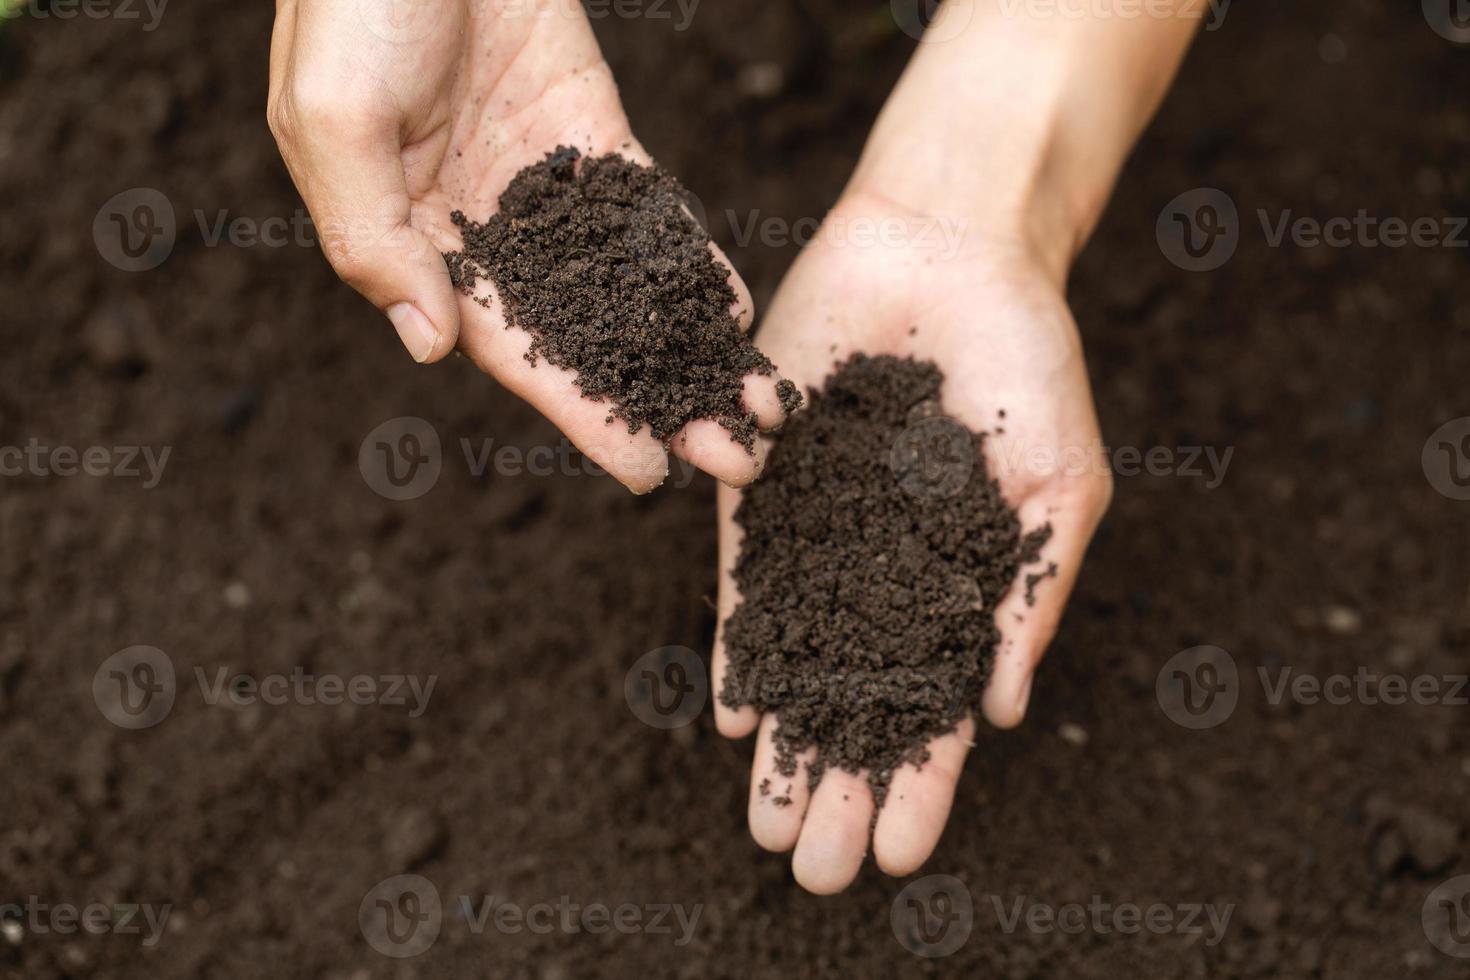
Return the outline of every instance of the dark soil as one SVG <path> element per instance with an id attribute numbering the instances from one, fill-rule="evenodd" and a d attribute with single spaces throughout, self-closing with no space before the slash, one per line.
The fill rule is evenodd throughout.
<path id="1" fill-rule="evenodd" d="M 538 357 L 576 372 L 576 383 L 586 398 L 612 402 L 612 413 L 636 432 L 646 423 L 656 438 L 667 441 L 690 421 L 707 418 L 718 421 L 749 451 L 759 428 L 742 399 L 743 378 L 752 373 L 771 375 L 773 363 L 753 347 L 731 310 L 737 300 L 727 269 L 715 260 L 708 235 L 685 209 L 682 189 L 668 173 L 610 154 L 582 161 L 576 148 L 560 147 L 518 173 L 499 198 L 499 211 L 480 224 L 456 210 L 451 217 L 463 233 L 464 249 L 446 255 L 453 283 L 472 296 L 479 278 L 488 278 L 500 292 L 509 326 L 520 326 L 533 336 L 527 359 L 534 364 Z M 783 403 L 794 409 L 794 385 L 783 386 Z"/>
<path id="2" fill-rule="evenodd" d="M 951 730 L 968 711 L 977 710 L 999 637 L 994 608 L 1010 587 L 1024 558 L 1020 523 L 986 470 L 980 437 L 944 415 L 939 396 L 943 375 L 933 363 L 858 355 L 837 367 L 805 411 L 787 423 L 761 479 L 744 493 L 736 514 L 744 539 L 734 575 L 742 597 L 725 631 L 730 667 L 720 699 L 733 708 L 746 704 L 777 713 L 777 770 L 795 776 L 798 753 L 813 745 L 818 753 L 808 772 L 814 785 L 828 766 L 867 773 L 878 809 L 883 806 L 892 772 L 899 764 L 927 762 L 926 742 Z M 946 468 L 959 464 L 966 479 L 948 486 Z M 1044 530 L 1028 537 L 1032 555 L 1046 537 Z"/>
<path id="3" fill-rule="evenodd" d="M 638 657 L 671 643 L 708 650 L 716 569 L 710 481 L 645 499 L 589 475 L 471 474 L 458 439 L 526 449 L 559 444 L 557 431 L 462 360 L 415 367 L 376 311 L 339 282 L 315 247 L 208 245 L 197 220 L 291 218 L 300 204 L 264 124 L 270 3 L 172 2 L 154 32 L 124 17 L 24 18 L 0 25 L 0 258 L 0 446 L 173 447 L 163 478 L 0 475 L 0 901 L 172 903 L 163 941 L 144 949 L 136 935 L 0 935 L 0 977 L 117 980 L 637 978 L 946 977 L 1215 980 L 1454 980 L 1466 967 L 1428 944 L 1420 912 L 1437 883 L 1470 871 L 1465 832 L 1470 748 L 1465 706 L 1269 704 L 1256 672 L 1464 674 L 1470 634 L 1470 508 L 1433 490 L 1419 462 L 1428 434 L 1469 409 L 1470 315 L 1464 249 L 1270 247 L 1254 211 L 1326 218 L 1365 209 L 1407 217 L 1470 214 L 1470 58 L 1426 26 L 1419 3 L 1234 3 L 1220 31 L 1202 34 L 1069 287 L 1108 445 L 1235 447 L 1235 460 L 1217 489 L 1183 475 L 1124 475 L 1019 729 L 979 732 L 941 844 L 923 872 L 960 877 L 975 895 L 976 931 L 946 960 L 919 961 L 896 940 L 888 915 L 903 884 L 869 866 L 842 896 L 819 900 L 793 885 L 787 857 L 762 853 L 745 829 L 752 743 L 721 740 L 708 717 L 669 732 L 641 724 L 624 701 L 624 679 Z M 874 115 L 916 43 L 892 26 L 887 3 L 703 1 L 687 32 L 651 18 L 595 20 L 640 140 L 707 203 L 712 230 L 765 306 L 798 246 L 734 236 L 725 210 L 794 220 L 821 214 L 839 194 Z M 430 951 L 394 962 L 366 947 L 357 910 L 377 882 L 408 869 L 434 882 L 452 911 L 462 893 L 510 900 L 703 904 L 691 943 L 664 934 L 469 932 L 453 913 Z M 426 712 L 343 705 L 209 707 L 193 684 L 192 668 L 439 676 Z M 1185 936 L 1001 929 L 990 902 L 1229 902 L 1237 911 L 1219 944 Z M 1212 273 L 1183 272 L 1162 256 L 1152 228 L 1170 199 L 1200 185 L 1221 187 L 1239 202 L 1243 238 L 1231 262 Z M 173 713 L 146 731 L 121 730 L 98 714 L 90 684 L 104 658 L 133 643 L 167 650 L 182 677 Z M 1212 730 L 1185 731 L 1161 712 L 1154 684 L 1174 653 L 1205 642 L 1230 650 L 1245 682 L 1233 717 Z M 131 274 L 99 260 L 91 228 L 103 201 L 131 187 L 156 187 L 174 204 L 178 242 L 158 269 Z M 402 414 L 423 417 L 444 442 L 444 474 L 420 499 L 385 500 L 359 474 L 358 449 L 373 427 Z"/>

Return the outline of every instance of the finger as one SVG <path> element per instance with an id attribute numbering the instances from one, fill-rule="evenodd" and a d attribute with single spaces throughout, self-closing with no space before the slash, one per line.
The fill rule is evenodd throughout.
<path id="1" fill-rule="evenodd" d="M 743 738 L 756 729 L 761 715 L 749 704 L 734 708 L 727 706 L 720 695 L 724 690 L 728 663 L 724 641 L 725 625 L 740 600 L 733 573 L 739 552 L 741 531 L 733 516 L 740 500 L 738 491 L 721 485 L 717 490 L 717 512 L 719 571 L 717 606 L 717 627 L 712 658 L 712 678 L 716 695 L 714 712 L 717 730 L 727 738 Z"/>
<path id="2" fill-rule="evenodd" d="M 268 93 L 268 105 L 274 103 L 276 97 L 282 90 L 293 47 L 296 17 L 296 5 L 294 0 L 278 0 L 276 15 L 272 28 L 269 57 Z"/>
<path id="3" fill-rule="evenodd" d="M 990 723 L 999 728 L 1013 728 L 1023 719 L 1030 700 L 1035 671 L 1056 632 L 1068 598 L 1077 578 L 1085 552 L 1107 502 L 1106 493 L 1093 490 L 1090 484 L 1079 484 L 1076 489 L 1059 493 L 1043 491 L 1024 501 L 1017 511 L 1023 528 L 1032 529 L 1050 522 L 1053 533 L 1042 550 L 1039 563 L 1021 567 L 1009 592 L 996 609 L 996 622 L 1002 636 L 990 682 L 983 698 L 983 712 Z M 1035 603 L 1027 604 L 1027 574 L 1046 574 L 1053 564 L 1056 573 L 1038 581 L 1031 591 Z"/>
<path id="4" fill-rule="evenodd" d="M 678 457 L 685 460 L 729 486 L 739 488 L 747 485 L 759 477 L 764 467 L 769 450 L 769 442 L 759 437 L 755 438 L 750 449 L 740 445 L 722 425 L 711 419 L 697 419 L 684 426 L 670 442 L 670 450 Z"/>
<path id="5" fill-rule="evenodd" d="M 793 876 L 802 887 L 817 895 L 831 895 L 842 890 L 856 878 L 866 854 L 874 803 L 866 777 L 833 768 L 826 771 L 812 796 L 793 856 Z"/>
<path id="6" fill-rule="evenodd" d="M 460 348 L 481 369 L 544 414 L 577 448 L 635 494 L 648 493 L 662 484 L 669 473 L 668 457 L 661 442 L 651 435 L 647 425 L 630 434 L 627 424 L 619 419 L 608 420 L 612 408 L 609 402 L 586 399 L 575 383 L 576 372 L 549 364 L 543 357 L 534 366 L 526 359 L 532 336 L 520 327 L 506 328 L 503 308 L 493 292 L 485 295 L 486 308 L 465 296 Z"/>
<path id="7" fill-rule="evenodd" d="M 292 175 L 312 218 L 324 251 L 335 272 L 387 315 L 410 354 L 421 363 L 437 360 L 454 348 L 460 327 L 459 304 L 440 250 L 410 220 L 411 206 L 401 154 L 399 117 L 390 97 L 374 93 L 346 100 L 333 90 L 319 91 L 312 83 L 283 82 L 285 89 L 275 99 L 270 112 L 271 126 Z"/>
<path id="8" fill-rule="evenodd" d="M 717 261 L 729 271 L 729 282 L 736 296 L 731 308 L 732 315 L 736 318 L 742 331 L 748 332 L 753 324 L 754 316 L 754 304 L 752 295 L 747 285 L 725 253 L 718 245 L 711 241 L 709 246 Z"/>
<path id="9" fill-rule="evenodd" d="M 815 749 L 810 749 L 798 755 L 796 772 L 790 776 L 779 772 L 774 734 L 778 721 L 774 713 L 768 713 L 762 718 L 752 765 L 748 818 L 752 838 L 764 849 L 778 853 L 789 851 L 796 845 L 811 796 L 808 767 L 815 758 Z"/>
<path id="10" fill-rule="evenodd" d="M 883 871 L 894 876 L 906 876 L 919 869 L 937 846 L 952 807 L 956 786 L 974 739 L 975 722 L 967 716 L 954 732 L 936 739 L 928 745 L 930 757 L 922 766 L 904 765 L 894 772 L 884 806 L 880 812 L 874 832 L 873 849 L 876 862 Z"/>
<path id="11" fill-rule="evenodd" d="M 784 423 L 787 413 L 776 390 L 780 379 L 779 373 L 774 372 L 768 375 L 750 374 L 743 381 L 743 400 L 747 409 L 755 414 L 757 427 L 762 431 L 771 431 Z M 754 320 L 754 302 L 748 287 L 720 246 L 711 241 L 710 247 L 716 258 L 730 272 L 730 283 L 737 296 L 731 310 L 743 331 L 749 332 Z"/>
<path id="12" fill-rule="evenodd" d="M 747 409 L 756 415 L 757 426 L 763 431 L 769 431 L 777 428 L 785 422 L 787 414 L 777 390 L 777 386 L 781 379 L 777 373 L 768 375 L 750 374 L 743 380 L 743 400 Z"/>

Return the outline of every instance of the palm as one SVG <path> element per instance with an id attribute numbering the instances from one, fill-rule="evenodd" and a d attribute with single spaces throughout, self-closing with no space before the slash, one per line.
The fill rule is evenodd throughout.
<path id="1" fill-rule="evenodd" d="M 945 244 L 928 221 L 908 219 L 884 201 L 848 200 L 829 216 L 826 234 L 805 251 L 783 285 L 757 338 L 786 375 L 807 389 L 821 384 L 835 362 L 855 352 L 911 356 L 936 362 L 946 375 L 942 395 L 947 412 L 974 430 L 992 432 L 986 443 L 987 464 L 1027 529 L 1050 522 L 1055 532 L 1042 557 L 1059 565 L 1058 580 L 1038 586 L 1035 607 L 1026 607 L 1023 589 L 1015 588 L 995 613 L 1003 638 L 984 708 L 992 724 L 1010 727 L 1019 721 L 1031 672 L 1056 627 L 1085 545 L 1106 502 L 1107 479 L 1085 452 L 1097 448 L 1098 432 L 1074 324 L 1057 288 L 1017 251 L 965 233 Z M 819 893 L 840 890 L 856 874 L 867 848 L 872 802 L 865 775 L 828 771 L 816 792 L 809 795 L 804 774 L 792 781 L 775 774 L 774 718 L 757 719 L 753 708 L 734 713 L 720 705 L 716 717 L 725 735 L 740 736 L 760 726 L 752 775 L 751 832 L 762 845 L 779 852 L 795 847 L 794 869 L 800 883 Z M 886 872 L 906 875 L 931 853 L 945 822 L 975 724 L 967 718 L 956 732 L 931 743 L 931 760 L 921 771 L 908 767 L 897 772 L 873 836 L 874 855 Z M 721 622 L 739 601 L 730 574 L 740 533 L 731 520 L 739 493 L 721 488 Z M 765 779 L 791 790 L 792 806 L 776 807 L 755 788 Z M 856 239 L 863 226 L 907 230 L 888 244 L 869 244 Z M 722 684 L 725 657 L 717 642 L 715 684 Z"/>
<path id="2" fill-rule="evenodd" d="M 369 101 L 369 111 L 401 121 L 401 195 L 405 182 L 409 201 L 408 226 L 423 237 L 408 236 L 423 250 L 448 251 L 460 247 L 461 238 L 449 215 L 457 209 L 479 221 L 498 210 L 498 199 L 517 172 L 562 144 L 592 155 L 613 152 L 648 165 L 652 161 L 632 135 L 608 66 L 580 9 L 561 5 L 521 4 L 501 9 L 490 3 L 412 0 L 406 22 L 377 31 L 392 56 L 375 51 L 376 64 L 385 69 Z M 669 471 L 665 447 L 644 428 L 635 434 L 607 421 L 607 406 L 581 398 L 571 370 L 525 361 L 531 335 L 521 330 L 505 330 L 505 313 L 493 289 L 482 285 L 483 306 L 466 297 L 459 298 L 459 350 L 551 419 L 580 449 L 636 491 L 655 488 Z M 736 444 L 714 420 L 695 420 L 672 437 L 671 451 L 730 484 L 744 484 L 760 472 L 763 446 L 753 455 Z M 764 429 L 778 424 L 783 416 L 774 377 L 751 376 L 746 383 L 746 403 Z M 737 318 L 748 329 L 753 308 L 747 289 L 731 269 Z"/>
<path id="3" fill-rule="evenodd" d="M 499 196 L 519 169 L 561 144 L 595 153 L 616 152 L 649 164 L 648 156 L 633 138 L 610 72 L 585 21 L 569 20 L 553 5 L 535 14 L 508 17 L 474 10 L 466 15 L 469 25 L 461 40 L 451 28 L 444 32 L 449 51 L 439 50 L 437 42 L 422 54 L 422 67 L 437 66 L 427 75 L 418 75 L 419 65 L 406 66 L 420 81 L 410 86 L 420 111 L 404 148 L 405 169 L 414 206 L 414 223 L 430 229 L 446 248 L 456 247 L 460 235 L 448 218 L 454 208 L 479 218 L 495 212 Z M 456 27 L 446 17 L 443 28 Z"/>

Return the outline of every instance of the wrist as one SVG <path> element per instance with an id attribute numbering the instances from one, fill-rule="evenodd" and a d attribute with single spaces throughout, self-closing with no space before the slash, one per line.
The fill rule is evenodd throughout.
<path id="1" fill-rule="evenodd" d="M 882 198 L 911 212 L 966 224 L 968 237 L 985 247 L 998 245 L 1025 251 L 1043 265 L 1051 277 L 1063 281 L 1099 210 L 1086 188 L 1057 158 L 1064 98 L 1061 80 L 1037 71 L 1022 90 L 959 94 L 932 84 L 925 74 L 910 73 L 887 105 L 873 131 L 847 189 L 849 195 Z"/>
<path id="2" fill-rule="evenodd" d="M 965 221 L 983 243 L 998 241 L 1023 249 L 1060 283 L 1098 222 L 1126 156 L 1165 91 L 1194 27 L 1186 20 L 1131 22 L 1014 17 L 981 7 L 960 33 L 940 31 L 945 39 L 921 45 L 877 121 L 849 187 L 849 193 L 882 197 L 914 212 Z M 941 22 L 949 9 L 963 14 L 965 4 L 945 4 L 939 9 Z"/>
<path id="3" fill-rule="evenodd" d="M 1056 172 L 1049 140 L 1018 141 L 978 148 L 976 143 L 954 139 L 952 134 L 907 135 L 896 131 L 871 140 L 843 195 L 844 200 L 873 200 L 908 217 L 933 220 L 962 230 L 966 254 L 992 254 L 998 250 L 1031 260 L 1059 285 L 1064 283 L 1071 266 L 1095 222 L 1095 209 Z"/>

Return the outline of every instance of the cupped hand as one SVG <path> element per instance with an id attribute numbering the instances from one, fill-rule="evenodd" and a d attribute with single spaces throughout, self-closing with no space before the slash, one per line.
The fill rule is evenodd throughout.
<path id="1" fill-rule="evenodd" d="M 553 0 L 280 0 L 271 47 L 269 123 L 333 268 L 346 281 L 387 314 L 415 361 L 433 362 L 457 347 L 486 372 L 541 411 L 580 449 L 636 493 L 652 490 L 668 475 L 667 452 L 646 428 L 631 434 L 622 422 L 607 423 L 608 406 L 582 398 L 570 370 L 524 360 L 532 338 L 522 329 L 506 329 L 504 311 L 495 295 L 484 308 L 452 288 L 442 253 L 460 247 L 461 239 L 449 216 L 457 208 L 478 221 L 495 212 L 499 196 L 517 172 L 562 144 L 592 155 L 613 152 L 648 165 L 649 157 L 632 135 L 616 87 L 579 3 Z M 670 441 L 671 450 L 730 485 L 743 485 L 760 473 L 764 448 L 751 455 L 711 419 L 688 424 Z M 779 424 L 783 416 L 773 377 L 747 377 L 744 398 L 764 429 Z M 732 269 L 736 317 L 747 330 L 753 313 L 749 291 Z"/>
<path id="2" fill-rule="evenodd" d="M 982 709 L 990 724 L 1006 729 L 1019 723 L 1026 711 L 1035 670 L 1055 632 L 1090 538 L 1112 494 L 1077 332 L 1058 283 L 1022 244 L 986 236 L 978 225 L 914 213 L 880 197 L 852 195 L 837 206 L 789 273 L 757 335 L 761 346 L 805 391 L 820 386 L 836 362 L 856 352 L 932 359 L 946 375 L 941 395 L 946 413 L 975 431 L 987 431 L 986 463 L 1027 531 L 1049 523 L 1054 531 L 1041 554 L 1042 567 L 1055 562 L 1056 574 L 1034 586 L 1034 606 L 1026 603 L 1025 568 L 995 614 L 1002 638 Z M 809 791 L 805 765 L 815 754 L 807 751 L 794 779 L 778 774 L 773 734 L 779 718 L 748 706 L 734 710 L 716 701 L 716 723 L 723 735 L 739 738 L 758 729 L 749 800 L 749 827 L 759 845 L 776 852 L 792 851 L 795 879 L 819 895 L 841 891 L 856 877 L 868 850 L 873 802 L 866 775 L 829 768 L 814 791 Z M 954 732 L 934 739 L 922 769 L 907 765 L 896 771 L 870 840 L 877 865 L 888 874 L 904 876 L 918 869 L 934 850 L 947 820 L 964 760 L 975 737 L 975 720 L 966 717 Z M 721 573 L 713 677 L 716 692 L 722 691 L 727 662 L 723 647 L 723 625 L 740 600 L 732 576 L 741 538 L 733 517 L 740 492 L 721 487 L 718 510 Z M 789 793 L 790 803 L 759 790 L 764 781 Z"/>

